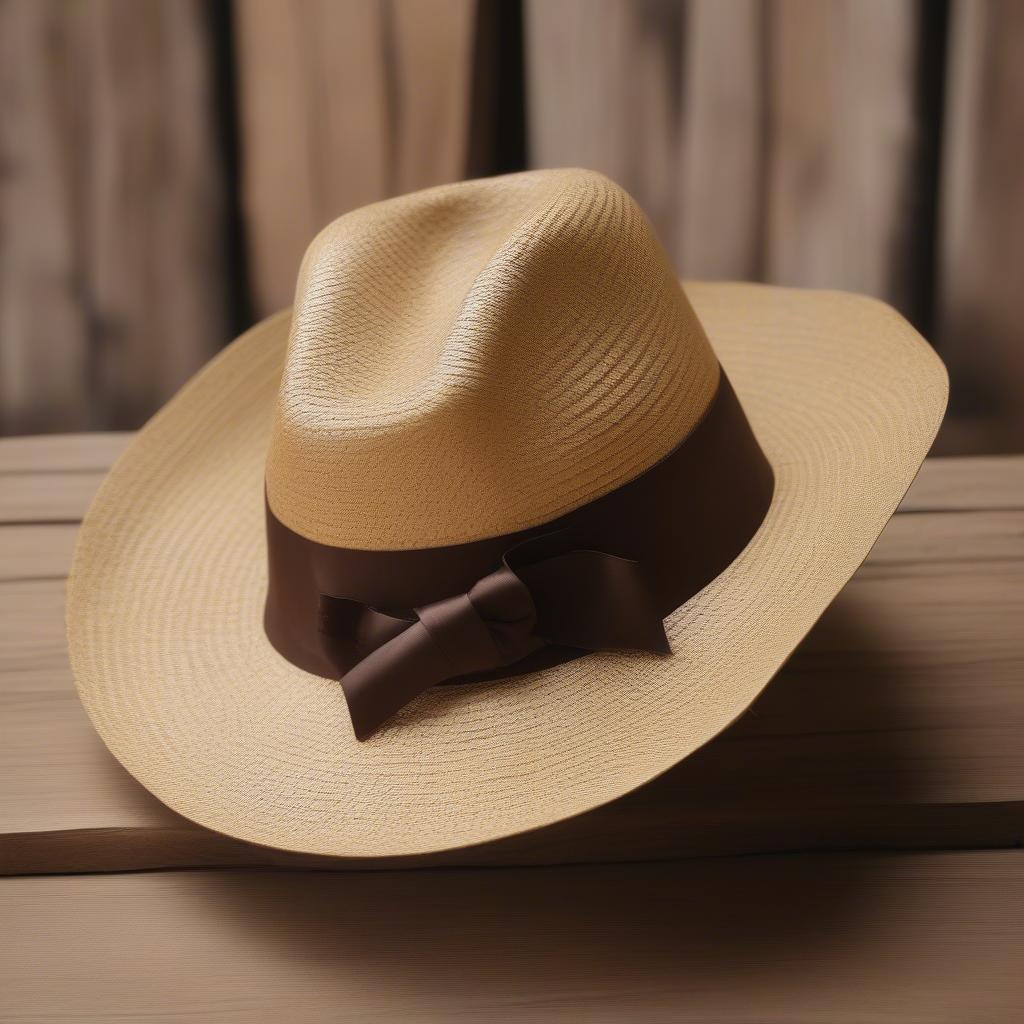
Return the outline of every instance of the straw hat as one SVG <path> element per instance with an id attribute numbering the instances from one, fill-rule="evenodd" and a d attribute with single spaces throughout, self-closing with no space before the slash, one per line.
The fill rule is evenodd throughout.
<path id="1" fill-rule="evenodd" d="M 668 769 L 727 727 L 758 695 L 862 561 L 916 474 L 939 426 L 947 396 L 946 372 L 926 342 L 888 305 L 857 295 L 732 283 L 680 285 L 638 206 L 617 186 L 593 172 L 560 169 L 461 183 L 378 203 L 340 218 L 312 241 L 299 273 L 294 309 L 266 319 L 226 348 L 144 427 L 111 471 L 81 527 L 68 594 L 68 642 L 80 696 L 103 740 L 132 775 L 178 813 L 220 832 L 277 848 L 343 857 L 412 854 L 474 844 L 552 823 L 614 799 Z"/>

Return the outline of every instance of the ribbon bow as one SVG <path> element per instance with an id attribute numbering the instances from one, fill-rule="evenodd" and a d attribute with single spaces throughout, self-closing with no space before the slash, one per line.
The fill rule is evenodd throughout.
<path id="1" fill-rule="evenodd" d="M 468 591 L 415 609 L 410 615 L 389 614 L 352 599 L 320 595 L 320 632 L 340 641 L 334 652 L 357 739 L 365 739 L 420 693 L 433 685 L 506 667 L 547 646 L 558 645 L 585 651 L 628 649 L 670 654 L 661 616 L 639 562 L 593 550 L 572 550 L 552 554 L 558 538 L 550 535 L 526 542 L 507 552 L 500 567 L 474 584 Z"/>

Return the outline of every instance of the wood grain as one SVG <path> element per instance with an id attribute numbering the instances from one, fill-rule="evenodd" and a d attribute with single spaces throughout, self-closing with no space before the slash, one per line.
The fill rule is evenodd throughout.
<path id="1" fill-rule="evenodd" d="M 51 473 L 106 472 L 128 444 L 133 435 L 125 432 L 55 434 L 5 439 L 0 445 L 0 474 L 17 473 Z"/>
<path id="2" fill-rule="evenodd" d="M 581 166 L 604 172 L 638 199 L 664 242 L 674 237 L 678 213 L 677 186 L 679 175 L 679 86 L 681 78 L 682 7 L 673 0 L 659 0 L 639 4 L 626 0 L 562 0 L 558 3 L 528 0 L 525 6 L 529 148 L 533 167 Z"/>
<path id="3" fill-rule="evenodd" d="M 681 148 L 679 174 L 676 183 L 674 234 L 665 235 L 684 275 L 708 279 L 763 279 L 765 272 L 765 205 L 769 112 L 767 35 L 769 7 L 758 0 L 690 0 L 683 8 L 683 77 L 681 87 L 679 142 Z"/>
<path id="4" fill-rule="evenodd" d="M 772 118 L 767 7 L 752 0 L 671 0 L 639 4 L 626 0 L 572 0 L 555 4 L 532 0 L 526 3 L 528 94 L 531 163 L 540 167 L 579 165 L 597 169 L 623 185 L 641 204 L 682 273 L 688 276 L 724 279 L 761 279 L 765 278 L 768 133 Z"/>
<path id="5" fill-rule="evenodd" d="M 375 4 L 359 0 L 236 0 L 235 15 L 239 48 L 239 96 L 243 146 L 242 191 L 252 290 L 257 314 L 265 315 L 291 303 L 301 256 L 318 231 L 333 219 L 354 208 L 393 195 L 463 178 L 467 167 L 476 0 L 389 0 Z"/>
<path id="6" fill-rule="evenodd" d="M 940 347 L 951 369 L 953 417 L 941 437 L 947 451 L 1019 451 L 1024 445 L 1024 317 L 1020 295 L 1024 254 L 1024 191 L 1021 187 L 1021 168 L 1024 163 L 1024 5 L 1014 0 L 991 0 L 986 4 L 957 0 L 952 7 L 943 166 L 942 229 L 939 265 Z"/>
<path id="7" fill-rule="evenodd" d="M 938 854 L 798 856 L 648 865 L 363 875 L 239 872 L 180 872 L 0 880 L 0 910 L 5 924 L 0 952 L 1 1021 L 384 1021 L 661 1022 L 885 1024 L 1006 1024 L 1017 1019 L 1024 996 L 1019 954 L 1024 938 L 1024 853 L 1016 850 Z"/>
<path id="8" fill-rule="evenodd" d="M 168 4 L 113 0 L 71 5 L 57 0 L 9 0 L 0 6 L 0 65 L 4 102 L 0 133 L 5 172 L 0 180 L 0 308 L 3 342 L 0 346 L 0 432 L 137 426 L 228 339 L 224 255 L 224 187 L 222 154 L 217 144 L 208 23 L 199 0 Z"/>
<path id="9" fill-rule="evenodd" d="M 773 5 L 769 28 L 771 115 L 767 177 L 766 279 L 779 283 L 844 289 L 879 296 L 904 311 L 913 310 L 911 269 L 923 255 L 917 248 L 917 205 L 911 200 L 916 187 L 918 143 L 915 103 L 918 8 L 911 4 L 872 0 L 837 0 L 828 4 L 811 0 L 785 0 Z"/>
<path id="10" fill-rule="evenodd" d="M 48 537 L 63 536 L 59 531 L 51 535 L 38 528 L 40 524 L 69 525 L 73 527 L 81 518 L 110 466 L 126 445 L 132 435 L 125 433 L 98 433 L 92 434 L 54 435 L 7 439 L 0 443 L 0 524 L 7 528 L 0 536 L 0 576 L 9 577 L 14 574 L 14 559 L 43 558 L 37 568 L 40 573 L 47 557 Z M 32 545 L 15 553 L 13 549 L 18 542 L 13 529 L 19 525 L 31 529 Z M 62 567 L 65 574 L 69 560 Z"/>
<path id="11" fill-rule="evenodd" d="M 919 248 L 921 222 L 931 212 L 914 197 L 924 155 L 916 108 L 919 62 L 918 7 L 879 0 L 784 0 L 767 6 L 743 0 L 635 3 L 624 0 L 551 4 L 536 0 L 527 4 L 530 149 L 535 166 L 586 165 L 607 173 L 637 197 L 684 275 L 838 288 L 877 295 L 914 314 L 926 255 Z"/>
<path id="12" fill-rule="evenodd" d="M 495 170 L 495 156 L 475 144 L 507 131 L 495 77 L 520 61 L 518 41 L 481 31 L 492 0 L 234 0 L 231 18 L 200 2 L 7 0 L 0 5 L 0 140 L 5 172 L 0 183 L 0 433 L 136 426 L 231 336 L 243 297 L 258 315 L 288 304 L 304 247 L 323 225 L 347 209 L 407 190 Z M 529 139 L 533 166 L 585 164 L 607 172 L 636 194 L 680 268 L 689 275 L 844 287 L 886 297 L 936 341 L 953 371 L 952 409 L 935 449 L 944 453 L 1016 451 L 1024 444 L 1024 321 L 1017 295 L 1024 234 L 1024 192 L 1018 186 L 1024 128 L 1021 49 L 1024 21 L 1019 0 L 959 0 L 933 5 L 883 0 L 643 0 L 524 0 Z M 233 190 L 241 194 L 242 224 L 233 223 Z"/>
<path id="13" fill-rule="evenodd" d="M 482 847 L 414 862 L 495 864 L 660 858 L 694 854 L 851 847 L 1011 845 L 1024 833 L 1024 762 L 1018 738 L 1024 730 L 1024 643 L 1018 627 L 1024 615 L 1024 458 L 930 460 L 866 563 L 763 697 L 733 728 L 669 774 L 616 803 L 542 831 Z M 105 465 L 126 442 L 122 435 L 94 438 L 11 439 L 0 443 L 0 481 L 49 482 L 0 505 L 0 864 L 6 872 L 78 871 L 209 864 L 296 864 L 331 867 L 340 863 L 279 855 L 201 830 L 160 805 L 107 754 L 78 703 L 67 663 L 63 624 L 63 578 L 76 526 L 55 519 L 80 517 Z M 346 863 L 383 868 L 405 862 Z"/>

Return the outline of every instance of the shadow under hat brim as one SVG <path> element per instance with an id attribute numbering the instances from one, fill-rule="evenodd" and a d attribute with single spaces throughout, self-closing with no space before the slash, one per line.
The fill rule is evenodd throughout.
<path id="1" fill-rule="evenodd" d="M 617 798 L 667 770 L 718 734 L 750 705 L 862 562 L 917 473 L 941 421 L 949 388 L 944 368 L 927 343 L 888 305 L 861 296 L 756 285 L 691 283 L 686 291 L 777 475 L 772 508 L 751 543 L 726 571 L 665 621 L 673 655 L 597 654 L 530 675 L 499 682 L 430 689 L 366 743 L 355 740 L 340 685 L 294 668 L 271 647 L 261 625 L 266 581 L 263 490 L 264 462 L 289 326 L 288 312 L 264 320 L 223 351 L 144 427 L 115 465 L 82 524 L 68 588 L 68 634 L 72 666 L 82 700 L 105 744 L 128 771 L 168 806 L 198 824 L 243 840 L 309 854 L 366 857 L 427 853 L 476 844 L 551 824 Z"/>

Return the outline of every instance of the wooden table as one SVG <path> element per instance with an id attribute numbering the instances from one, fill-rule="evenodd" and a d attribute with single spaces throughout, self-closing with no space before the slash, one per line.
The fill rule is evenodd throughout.
<path id="1" fill-rule="evenodd" d="M 429 859 L 373 864 L 290 857 L 207 833 L 162 807 L 121 770 L 95 737 L 74 695 L 63 638 L 63 586 L 77 524 L 103 474 L 127 439 L 122 434 L 0 440 L 0 869 L 9 876 L 0 880 L 0 1021 L 86 1020 L 847 1021 L 1010 1022 L 1024 1017 L 1024 485 L 1024 457 L 930 461 L 866 563 L 762 698 L 735 726 L 666 776 L 613 805 L 528 836 Z M 443 871 L 294 870 L 441 866 Z"/>

